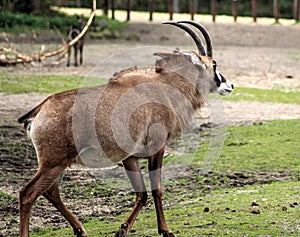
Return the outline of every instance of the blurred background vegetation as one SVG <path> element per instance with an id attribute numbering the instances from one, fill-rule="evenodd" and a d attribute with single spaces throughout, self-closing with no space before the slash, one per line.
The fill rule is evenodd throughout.
<path id="1" fill-rule="evenodd" d="M 91 8 L 92 0 L 0 0 L 0 28 L 10 29 L 16 26 L 26 26 L 38 29 L 47 29 L 56 28 L 62 31 L 66 31 L 65 27 L 74 24 L 76 24 L 77 20 L 76 16 L 68 16 L 53 10 L 52 6 L 65 7 L 70 7 Z M 150 1 L 140 0 L 131 0 L 131 9 L 137 11 L 148 11 L 150 2 L 154 3 L 154 10 L 157 12 L 168 12 L 170 0 L 154 0 Z M 273 17 L 273 0 L 257 0 L 258 14 L 259 17 Z M 97 0 L 98 9 L 105 8 L 105 6 L 119 10 L 127 10 L 127 0 Z M 283 1 L 279 1 L 280 14 L 280 18 L 293 18 L 293 0 L 287 0 Z M 217 15 L 232 15 L 232 0 L 216 0 L 217 6 Z M 238 4 L 238 12 L 239 16 L 251 16 L 251 0 L 237 0 Z M 211 8 L 209 0 L 194 0 L 196 13 L 201 14 L 209 14 Z M 191 0 L 174 0 L 174 12 L 180 12 L 185 13 L 189 12 Z M 109 18 L 105 18 L 106 21 L 110 22 Z"/>
<path id="2" fill-rule="evenodd" d="M 50 6 L 79 7 L 91 8 L 91 0 L 2 0 L 0 3 L 0 11 L 19 12 L 23 13 L 44 14 L 51 14 Z M 258 11 L 260 16 L 264 17 L 273 16 L 273 0 L 257 0 Z M 293 18 L 293 0 L 285 0 L 283 1 L 279 1 L 280 7 L 280 16 L 286 18 Z M 110 5 L 114 5 L 115 9 L 125 10 L 127 5 L 127 0 L 97 0 L 97 8 L 103 8 L 109 1 Z M 232 0 L 217 0 L 217 6 L 218 14 L 231 15 L 232 13 Z M 240 15 L 245 16 L 251 16 L 251 0 L 237 0 Z M 197 13 L 204 14 L 210 13 L 210 0 L 194 0 Z M 142 11 L 147 11 L 149 7 L 149 0 L 131 0 L 131 5 L 133 10 Z M 190 0 L 174 0 L 175 12 L 189 12 L 189 6 Z M 162 12 L 167 12 L 170 0 L 153 0 L 155 11 Z"/>

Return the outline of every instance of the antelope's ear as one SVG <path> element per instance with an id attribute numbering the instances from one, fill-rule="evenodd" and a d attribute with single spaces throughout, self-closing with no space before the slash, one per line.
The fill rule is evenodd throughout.
<path id="1" fill-rule="evenodd" d="M 157 56 L 158 56 L 164 59 L 172 56 L 173 54 L 174 53 L 164 52 L 156 52 L 152 55 Z"/>
<path id="2" fill-rule="evenodd" d="M 183 54 L 186 58 L 187 56 L 189 60 L 195 65 L 201 65 L 202 67 L 201 58 L 198 53 L 191 51 L 193 52 L 182 52 L 182 56 Z"/>

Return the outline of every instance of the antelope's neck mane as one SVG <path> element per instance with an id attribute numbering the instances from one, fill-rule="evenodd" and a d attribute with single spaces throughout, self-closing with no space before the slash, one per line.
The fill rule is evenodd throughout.
<path id="1" fill-rule="evenodd" d="M 124 88 L 131 89 L 137 86 L 146 83 L 154 83 L 156 84 L 161 83 L 161 84 L 173 87 L 175 91 L 180 93 L 182 95 L 188 100 L 189 100 L 194 110 L 198 109 L 203 106 L 205 100 L 205 96 L 199 91 L 197 87 L 195 78 L 191 79 L 189 74 L 188 77 L 185 77 L 175 71 L 160 66 L 156 66 L 151 68 L 139 68 L 135 67 L 123 70 L 115 74 L 113 78 L 111 78 L 109 82 L 109 86 L 121 88 L 126 89 Z M 198 77 L 197 72 L 189 70 L 193 77 Z M 154 96 L 162 96 L 157 94 L 153 92 Z M 163 96 L 169 96 L 167 94 Z M 180 101 L 177 102 L 180 103 Z"/>

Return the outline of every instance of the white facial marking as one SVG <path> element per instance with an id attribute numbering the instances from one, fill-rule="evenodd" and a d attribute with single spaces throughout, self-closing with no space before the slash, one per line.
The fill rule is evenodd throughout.
<path id="1" fill-rule="evenodd" d="M 220 95 L 229 95 L 233 90 L 233 85 L 231 81 L 229 80 L 224 81 L 226 82 L 221 82 L 221 83 L 217 90 Z"/>
<path id="2" fill-rule="evenodd" d="M 222 77 L 219 71 L 216 69 L 215 72 L 220 82 L 222 82 Z"/>

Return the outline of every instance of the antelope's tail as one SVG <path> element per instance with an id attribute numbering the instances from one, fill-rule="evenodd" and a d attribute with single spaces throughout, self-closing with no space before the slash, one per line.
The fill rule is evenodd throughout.
<path id="1" fill-rule="evenodd" d="M 21 123 L 25 123 L 25 128 L 27 123 L 31 123 L 29 122 L 38 114 L 42 107 L 42 104 L 44 103 L 42 103 L 36 107 L 25 114 L 18 118 L 18 123 L 23 124 Z"/>

